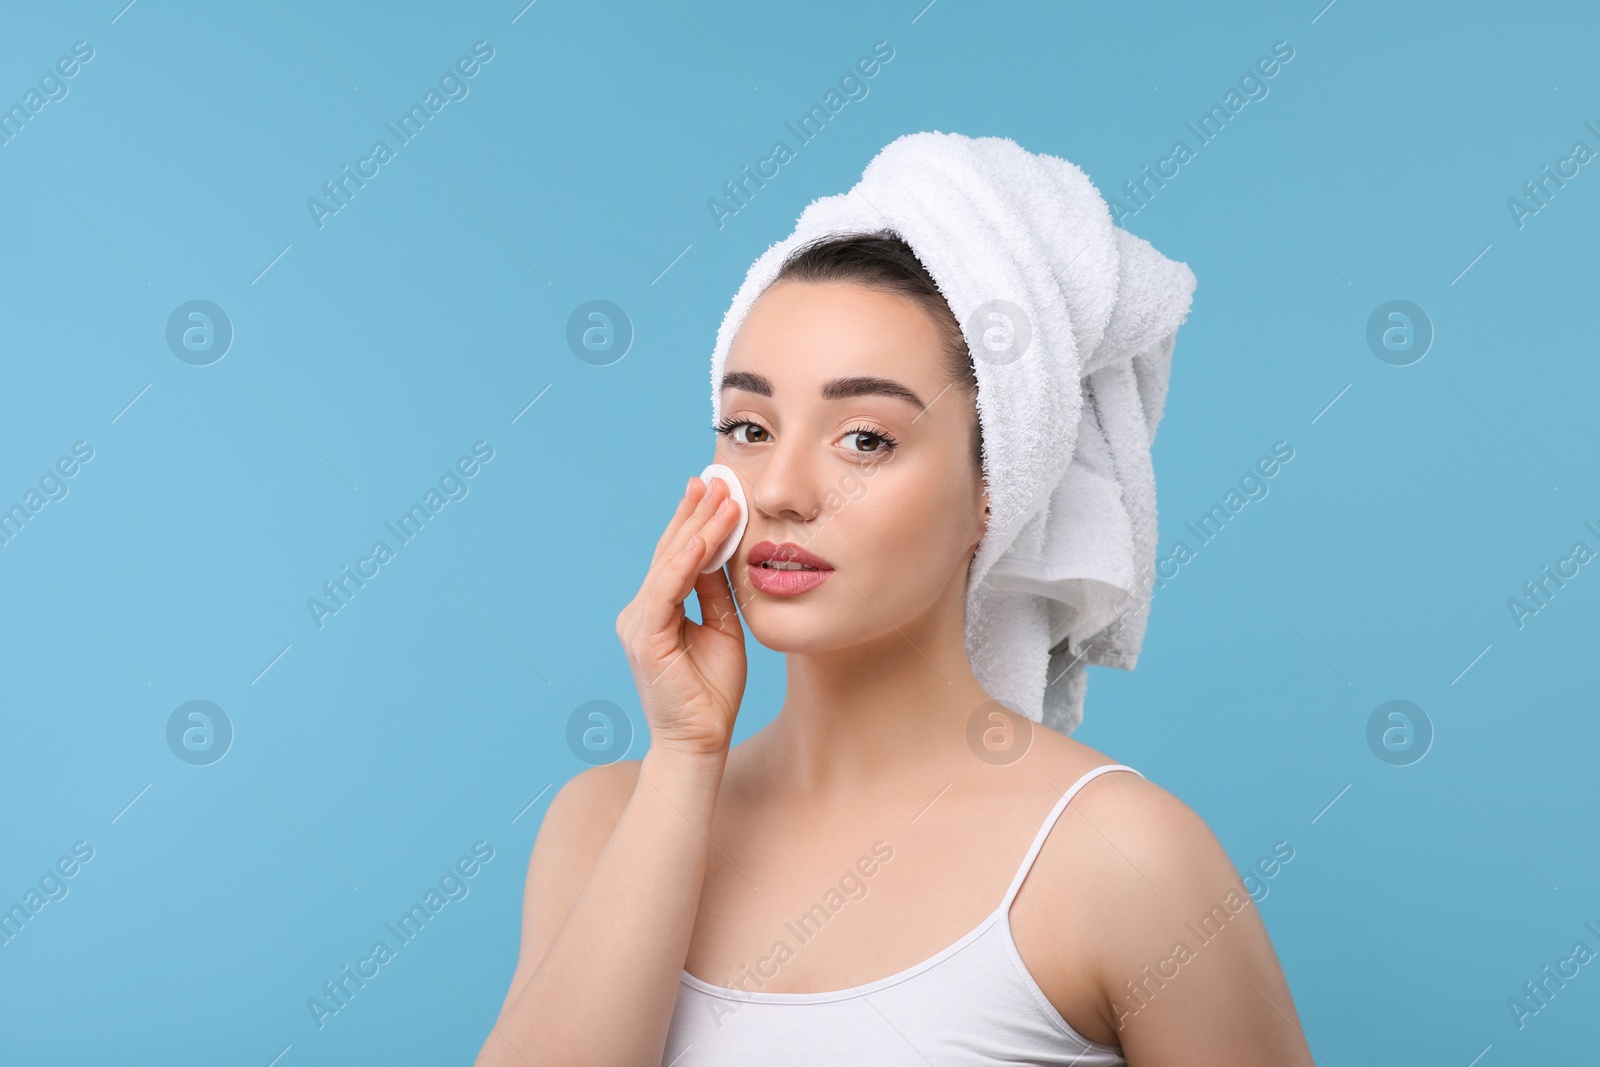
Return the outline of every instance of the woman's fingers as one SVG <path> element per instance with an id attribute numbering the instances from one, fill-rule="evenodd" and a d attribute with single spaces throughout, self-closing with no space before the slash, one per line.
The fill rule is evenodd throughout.
<path id="1" fill-rule="evenodd" d="M 707 485 L 697 478 L 691 478 L 677 507 L 655 546 L 645 577 L 631 602 L 624 608 L 624 614 L 633 614 L 642 602 L 663 557 L 675 550 L 674 546 L 680 546 L 685 537 L 680 536 L 684 526 L 704 501 L 707 494 Z"/>
<path id="2" fill-rule="evenodd" d="M 704 491 L 693 508 L 669 539 L 663 553 L 663 558 L 669 558 L 675 555 L 692 536 L 698 533 L 714 513 L 722 501 L 728 498 L 729 492 L 726 485 L 717 485 L 717 479 L 713 479 Z"/>
<path id="3" fill-rule="evenodd" d="M 703 625 L 736 637 L 741 630 L 737 614 L 737 600 L 727 574 L 725 565 L 707 574 L 697 573 L 694 588 L 699 600 Z M 738 505 L 730 499 L 725 508 L 710 521 L 703 532 L 712 545 L 719 545 L 737 526 L 739 520 Z"/>
<path id="4" fill-rule="evenodd" d="M 643 608 L 643 622 L 647 633 L 656 634 L 675 627 L 681 615 L 681 606 L 696 583 L 712 549 L 730 533 L 736 521 L 737 506 L 725 498 L 702 519 L 699 507 L 680 532 L 685 535 L 673 554 L 662 559 L 647 581 L 648 590 Z"/>
<path id="5" fill-rule="evenodd" d="M 682 617 L 682 603 L 705 554 L 705 540 L 696 534 L 691 534 L 674 554 L 664 557 L 651 572 L 641 609 L 641 623 L 647 641 L 669 633 L 676 644 L 678 624 Z"/>
<path id="6" fill-rule="evenodd" d="M 652 566 L 658 561 L 678 530 L 702 499 L 707 487 L 697 478 L 691 477 L 675 511 L 655 546 L 651 561 Z"/>
<path id="7" fill-rule="evenodd" d="M 656 544 L 644 579 L 632 599 L 619 615 L 618 626 L 619 637 L 624 635 L 633 628 L 632 624 L 658 570 L 664 556 L 674 553 L 687 539 L 686 525 L 706 501 L 709 494 L 707 483 L 693 476 L 688 482 L 683 495 Z"/>
<path id="8" fill-rule="evenodd" d="M 694 587 L 699 601 L 703 626 L 729 636 L 739 636 L 741 629 L 734 598 L 726 575 L 722 567 L 710 573 L 698 575 Z"/>

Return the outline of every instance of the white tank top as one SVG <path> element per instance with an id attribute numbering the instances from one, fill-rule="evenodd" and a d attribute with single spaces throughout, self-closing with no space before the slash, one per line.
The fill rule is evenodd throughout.
<path id="1" fill-rule="evenodd" d="M 816 1064 L 870 1063 L 876 1067 L 927 1067 L 931 1064 L 960 1064 L 964 1067 L 1108 1067 L 1127 1064 L 1118 1046 L 1091 1041 L 1072 1028 L 1053 1006 L 1026 967 L 1014 942 L 1009 919 L 1010 906 L 1055 822 L 1078 791 L 1097 775 L 1118 770 L 1140 773 L 1120 763 L 1090 769 L 1062 795 L 1039 830 L 998 908 L 961 938 L 933 956 L 898 973 L 847 990 L 809 993 L 766 993 L 712 985 L 683 971 L 662 1061 L 663 1067 L 809 1067 Z"/>

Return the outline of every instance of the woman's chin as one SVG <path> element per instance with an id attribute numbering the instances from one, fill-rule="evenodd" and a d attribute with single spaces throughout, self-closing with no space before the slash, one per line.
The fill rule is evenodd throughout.
<path id="1" fill-rule="evenodd" d="M 844 606 L 815 604 L 804 607 L 797 603 L 775 605 L 775 610 L 762 610 L 769 605 L 762 604 L 741 612 L 749 635 L 766 648 L 778 653 L 821 655 L 853 651 L 872 652 L 902 644 L 905 639 L 903 631 L 910 623 L 899 621 L 891 624 L 875 612 L 867 619 L 852 605 Z"/>
<path id="2" fill-rule="evenodd" d="M 867 635 L 841 634 L 840 621 L 830 613 L 796 610 L 799 605 L 785 605 L 782 618 L 774 617 L 775 612 L 745 611 L 745 621 L 750 635 L 763 646 L 775 652 L 787 654 L 817 654 L 837 651 L 851 647 L 866 639 Z"/>

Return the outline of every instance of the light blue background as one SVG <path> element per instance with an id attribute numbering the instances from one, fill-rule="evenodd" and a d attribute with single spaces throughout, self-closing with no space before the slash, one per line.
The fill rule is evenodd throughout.
<path id="1" fill-rule="evenodd" d="M 1590 563 L 1519 630 L 1506 602 L 1581 540 L 1600 550 L 1593 353 L 1600 164 L 1589 164 L 1519 229 L 1506 202 L 1600 124 L 1594 9 L 1577 3 L 1247 4 L 716 3 L 388 5 L 357 10 L 281 0 L 227 6 L 113 1 L 6 12 L 0 40 L 0 103 L 10 105 L 80 39 L 95 55 L 0 153 L 6 221 L 0 265 L 0 505 L 10 507 L 80 439 L 95 456 L 0 554 L 0 904 L 17 900 L 78 840 L 95 855 L 0 954 L 0 1060 L 84 1064 L 469 1062 L 503 997 L 514 962 L 525 861 L 550 795 L 583 766 L 564 740 L 569 713 L 592 698 L 638 707 L 613 629 L 684 481 L 709 458 L 708 359 L 720 318 L 749 265 L 815 197 L 846 190 L 881 145 L 917 129 L 1001 136 L 1072 160 L 1114 196 L 1282 39 L 1295 58 L 1126 225 L 1198 275 L 1155 448 L 1163 554 L 1280 439 L 1295 458 L 1158 593 L 1138 670 L 1092 669 L 1082 741 L 1139 768 L 1202 814 L 1242 868 L 1284 839 L 1296 850 L 1261 904 L 1320 1064 L 1552 1063 L 1592 1052 L 1600 1010 L 1600 964 L 1588 966 L 1519 1031 L 1505 1002 L 1600 923 L 1595 821 L 1598 564 Z M 479 840 L 495 849 L 469 889 L 319 1031 L 305 1004 Z M 318 629 L 305 603 L 480 439 L 495 458 L 345 609 Z M 494 59 L 321 230 L 305 206 L 480 39 Z M 706 205 L 882 39 L 895 57 L 720 230 Z M 192 698 L 220 704 L 237 732 L 225 759 L 194 768 L 167 749 L 167 717 Z M 191 298 L 224 307 L 237 333 L 225 359 L 191 367 L 166 347 L 167 317 Z M 1390 767 L 1365 742 L 1368 716 L 1395 697 L 1421 705 L 1437 734 L 1420 763 Z M 1396 297 L 1421 305 L 1437 335 L 1419 363 L 1392 367 L 1366 346 L 1368 315 Z M 620 304 L 637 332 L 625 359 L 593 367 L 567 347 L 568 315 L 593 298 Z M 768 721 L 782 698 L 782 657 L 757 649 L 739 738 Z"/>

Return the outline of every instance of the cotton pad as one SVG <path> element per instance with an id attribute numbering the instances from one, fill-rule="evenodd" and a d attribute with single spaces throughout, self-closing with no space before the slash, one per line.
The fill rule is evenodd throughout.
<path id="1" fill-rule="evenodd" d="M 739 517 L 734 528 L 713 554 L 707 566 L 700 573 L 711 573 L 722 568 L 732 556 L 746 528 L 748 514 L 746 502 L 741 484 L 735 472 L 726 465 L 713 463 L 705 468 L 699 476 L 707 485 L 708 492 L 712 478 L 722 479 L 729 487 L 729 499 L 738 507 Z"/>

